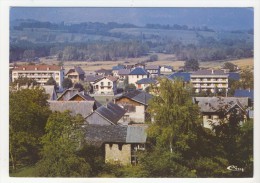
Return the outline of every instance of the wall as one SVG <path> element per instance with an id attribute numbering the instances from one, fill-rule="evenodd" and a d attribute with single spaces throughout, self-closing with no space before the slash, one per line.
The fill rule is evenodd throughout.
<path id="1" fill-rule="evenodd" d="M 122 149 L 120 151 L 119 148 L 120 145 L 116 144 L 105 144 L 105 162 L 116 163 L 123 164 L 121 165 L 126 165 L 131 164 L 131 144 L 120 144 L 122 145 Z"/>
<path id="2" fill-rule="evenodd" d="M 136 83 L 139 79 L 140 80 L 144 78 L 148 78 L 147 75 L 128 75 L 128 82 L 129 84 L 133 84 L 136 85 Z"/>

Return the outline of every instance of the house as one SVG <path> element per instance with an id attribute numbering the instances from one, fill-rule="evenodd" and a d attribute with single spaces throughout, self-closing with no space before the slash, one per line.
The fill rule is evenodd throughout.
<path id="1" fill-rule="evenodd" d="M 149 100 L 152 98 L 152 95 L 143 91 L 136 90 L 134 91 L 123 94 L 120 96 L 114 99 L 115 103 L 122 107 L 123 108 L 127 111 L 124 115 L 125 121 L 128 122 L 141 123 L 145 123 L 145 122 L 148 117 L 148 113 L 146 112 L 146 108 L 147 110 Z"/>
<path id="2" fill-rule="evenodd" d="M 56 65 L 21 65 L 19 66 L 15 66 L 12 71 L 12 82 L 13 82 L 20 77 L 26 77 L 34 80 L 41 85 L 46 85 L 46 82 L 52 77 L 53 77 L 57 84 L 59 90 L 61 91 L 63 90 L 62 85 L 62 83 L 64 79 L 64 68 Z"/>
<path id="3" fill-rule="evenodd" d="M 110 76 L 106 76 L 102 78 L 93 83 L 93 93 L 96 94 L 113 95 L 115 95 L 117 92 L 117 78 Z"/>
<path id="4" fill-rule="evenodd" d="M 89 115 L 94 111 L 97 109 L 97 105 L 96 105 L 95 101 L 49 101 L 49 104 L 51 111 L 55 112 L 53 111 L 63 112 L 68 110 L 70 111 L 72 115 L 80 114 L 85 118 Z"/>
<path id="5" fill-rule="evenodd" d="M 74 68 L 68 70 L 66 74 L 65 73 L 65 77 L 69 78 L 74 83 L 78 83 L 79 81 L 83 81 L 85 76 L 85 72 L 81 69 L 81 67 L 74 66 Z"/>
<path id="6" fill-rule="evenodd" d="M 221 70 L 215 70 L 211 69 L 213 70 L 200 70 L 195 72 L 190 75 L 191 80 L 190 81 L 192 84 L 193 88 L 195 88 L 195 92 L 198 93 L 202 91 L 209 91 L 213 93 L 215 93 L 228 90 L 228 74 Z"/>
<path id="7" fill-rule="evenodd" d="M 178 72 L 174 73 L 167 77 L 172 80 L 177 79 L 179 79 L 186 83 L 189 83 L 190 81 L 190 77 L 191 73 L 185 72 Z"/>
<path id="8" fill-rule="evenodd" d="M 112 76 L 112 70 L 102 69 L 98 70 L 95 71 L 96 75 L 107 76 Z"/>
<path id="9" fill-rule="evenodd" d="M 47 95 L 48 94 L 49 95 L 49 99 L 47 100 L 57 100 L 58 97 L 57 96 L 56 89 L 55 91 L 55 86 L 53 85 L 44 85 L 43 84 L 42 89 L 43 87 Z"/>
<path id="10" fill-rule="evenodd" d="M 92 113 L 88 116 L 86 118 L 86 124 L 91 125 L 117 125 L 120 120 L 122 121 L 124 120 L 123 117 L 126 111 L 127 110 L 125 110 L 116 104 L 109 102 L 109 103 L 98 108 Z"/>
<path id="11" fill-rule="evenodd" d="M 119 70 L 118 71 L 118 76 L 120 81 L 121 79 L 121 81 L 126 79 L 127 78 L 128 78 L 129 73 L 130 75 L 131 70 L 129 69 L 121 69 Z"/>
<path id="12" fill-rule="evenodd" d="M 130 126 L 108 125 L 104 126 L 96 125 L 86 125 L 84 128 L 85 134 L 85 138 L 86 142 L 99 147 L 103 148 L 105 152 L 104 157 L 106 163 L 118 164 L 125 165 L 136 165 L 138 162 L 137 151 L 141 151 L 145 150 L 145 146 L 147 135 L 146 130 L 148 126 Z"/>
<path id="13" fill-rule="evenodd" d="M 164 65 L 165 66 L 161 66 L 160 69 L 160 73 L 163 74 L 169 74 L 173 72 L 173 67 L 172 66 L 168 66 Z"/>
<path id="14" fill-rule="evenodd" d="M 104 77 L 105 76 L 99 75 L 88 75 L 85 77 L 85 81 L 90 83 L 92 86 L 93 84 L 94 83 Z"/>
<path id="15" fill-rule="evenodd" d="M 114 77 L 119 77 L 118 72 L 120 71 L 118 70 L 125 69 L 125 66 L 121 65 L 117 65 L 117 66 L 112 67 L 112 73 Z"/>
<path id="16" fill-rule="evenodd" d="M 95 101 L 95 99 L 87 94 L 85 91 L 78 91 L 80 90 L 73 88 L 72 88 L 65 90 L 57 99 L 57 101 Z"/>
<path id="17" fill-rule="evenodd" d="M 150 74 L 148 75 L 152 78 L 155 78 L 159 76 L 160 76 L 160 66 L 154 65 L 147 65 L 146 67 L 145 65 L 145 70 Z"/>
<path id="18" fill-rule="evenodd" d="M 136 67 L 138 68 L 136 68 L 129 73 L 128 78 L 128 83 L 130 84 L 134 84 L 136 87 L 136 83 L 139 79 L 140 80 L 144 78 L 148 78 L 149 75 L 147 71 L 146 71 L 142 68 Z"/>
<path id="19" fill-rule="evenodd" d="M 247 108 L 249 104 L 249 100 L 247 97 L 243 98 L 229 97 L 194 97 L 193 99 L 193 103 L 197 104 L 203 117 L 203 126 L 206 128 L 211 128 L 211 123 L 213 123 L 218 124 L 220 120 L 224 120 L 228 118 L 229 115 L 232 110 L 236 110 L 238 115 L 243 115 L 245 120 L 247 119 Z M 242 123 L 245 121 L 240 121 Z"/>
<path id="20" fill-rule="evenodd" d="M 156 84 L 157 82 L 157 81 L 151 78 L 144 78 L 140 80 L 139 79 L 136 83 L 137 87 L 136 89 L 141 90 L 145 90 L 145 89 L 153 84 Z"/>

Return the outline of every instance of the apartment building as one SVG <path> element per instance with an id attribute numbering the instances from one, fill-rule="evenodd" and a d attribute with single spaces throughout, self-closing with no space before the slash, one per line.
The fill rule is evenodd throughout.
<path id="1" fill-rule="evenodd" d="M 190 81 L 195 89 L 195 92 L 198 93 L 202 91 L 210 91 L 213 93 L 219 92 L 222 91 L 227 91 L 228 87 L 228 74 L 221 70 L 200 70 L 195 72 L 190 75 L 191 80 Z"/>
<path id="2" fill-rule="evenodd" d="M 25 77 L 33 79 L 39 83 L 41 85 L 45 85 L 49 78 L 53 77 L 55 80 L 60 91 L 61 89 L 62 91 L 62 83 L 64 79 L 64 68 L 56 65 L 21 65 L 13 68 L 12 73 L 12 82 L 14 81 L 20 77 Z"/>

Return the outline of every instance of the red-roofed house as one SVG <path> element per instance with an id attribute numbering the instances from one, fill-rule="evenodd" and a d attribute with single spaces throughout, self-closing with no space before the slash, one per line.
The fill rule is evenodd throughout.
<path id="1" fill-rule="evenodd" d="M 52 77 L 54 78 L 56 82 L 58 87 L 62 90 L 62 84 L 64 77 L 64 68 L 56 65 L 21 65 L 15 67 L 12 72 L 12 81 L 14 81 L 20 77 L 25 77 L 33 79 L 42 85 L 45 85 L 48 80 Z"/>

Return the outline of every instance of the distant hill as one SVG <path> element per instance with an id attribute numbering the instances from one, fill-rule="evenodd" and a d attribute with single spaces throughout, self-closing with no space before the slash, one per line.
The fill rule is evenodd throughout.
<path id="1" fill-rule="evenodd" d="M 246 30 L 253 29 L 253 19 L 254 13 L 252 8 L 11 8 L 11 21 L 18 19 L 33 19 L 41 21 L 60 22 L 70 23 L 89 22 L 87 21 L 96 22 L 101 22 L 106 23 L 111 21 L 121 23 L 129 23 L 143 26 L 150 23 L 155 24 L 157 23 L 162 24 L 168 24 L 172 25 L 175 24 L 186 25 L 190 27 L 194 26 L 197 27 L 206 26 L 216 30 Z"/>

